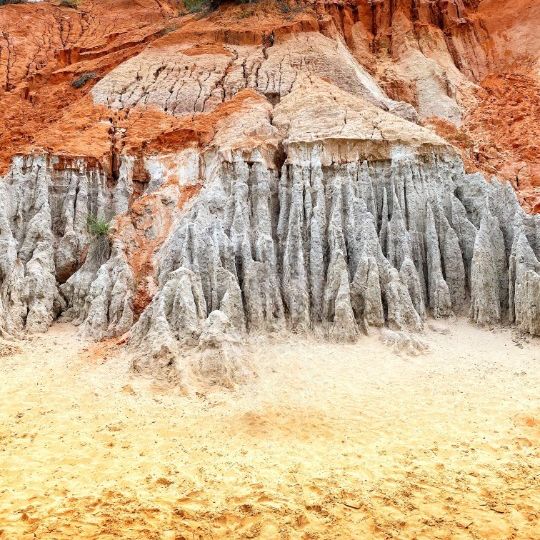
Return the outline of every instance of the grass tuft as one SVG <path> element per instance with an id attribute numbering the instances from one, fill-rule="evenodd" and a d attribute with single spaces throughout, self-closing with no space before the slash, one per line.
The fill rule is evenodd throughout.
<path id="1" fill-rule="evenodd" d="M 110 227 L 109 222 L 99 217 L 90 215 L 87 220 L 88 231 L 92 236 L 97 237 L 104 237 L 109 235 Z"/>

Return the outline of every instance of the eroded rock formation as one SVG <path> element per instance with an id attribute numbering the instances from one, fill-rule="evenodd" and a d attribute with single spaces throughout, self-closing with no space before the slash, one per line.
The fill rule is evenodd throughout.
<path id="1" fill-rule="evenodd" d="M 63 12 L 46 2 L 36 12 L 62 21 L 61 31 L 50 38 L 71 55 L 34 55 L 45 68 L 32 72 L 31 52 L 11 56 L 20 43 L 10 44 L 5 99 L 37 113 L 28 125 L 36 129 L 48 99 L 35 84 L 39 73 L 42 81 L 56 81 L 55 97 L 75 94 L 72 77 L 97 67 L 80 97 L 28 140 L 23 128 L 13 140 L 24 140 L 0 183 L 0 331 L 7 334 L 43 331 L 57 319 L 72 321 L 95 340 L 125 335 L 137 369 L 188 387 L 198 379 L 231 386 L 248 378 L 253 370 L 244 351 L 252 336 L 277 332 L 313 333 L 330 340 L 355 341 L 375 327 L 420 333 L 428 317 L 445 318 L 465 314 L 481 325 L 512 324 L 524 332 L 540 335 L 540 218 L 523 210 L 511 184 L 468 171 L 468 163 L 446 141 L 419 123 L 431 117 L 460 126 L 481 80 L 497 62 L 500 41 L 493 41 L 480 16 L 479 3 L 447 2 L 322 3 L 279 16 L 275 6 L 230 7 L 206 16 L 181 16 L 172 2 L 160 4 L 159 13 L 143 1 L 120 36 L 95 38 L 99 46 L 80 48 L 96 31 L 96 18 L 106 16 L 88 1 L 89 11 Z M 237 14 L 248 8 L 257 25 L 249 29 Z M 91 220 L 104 224 L 101 232 L 92 231 Z M 32 16 L 28 6 L 20 6 L 26 18 Z M 15 14 L 16 5 L 0 10 Z M 25 78 L 24 64 L 33 75 Z"/>
<path id="2" fill-rule="evenodd" d="M 126 158 L 116 185 L 108 186 L 104 175 L 79 161 L 55 171 L 56 163 L 45 158 L 18 158 L 1 186 L 6 190 L 2 212 L 2 244 L 6 255 L 2 278 L 2 311 L 6 331 L 42 330 L 58 316 L 75 321 L 96 339 L 129 333 L 129 343 L 137 355 L 135 366 L 184 383 L 194 375 L 181 360 L 188 350 L 199 350 L 198 373 L 221 373 L 231 385 L 246 376 L 237 352 L 239 343 L 249 334 L 285 330 L 315 333 L 334 340 L 355 340 L 371 327 L 387 326 L 399 330 L 420 331 L 428 314 L 437 318 L 466 313 L 480 325 L 513 322 L 526 332 L 540 334 L 540 219 L 523 212 L 510 186 L 465 173 L 460 158 L 436 136 L 357 97 L 345 96 L 340 102 L 348 122 L 328 124 L 318 108 L 310 98 L 328 90 L 328 83 L 305 78 L 274 110 L 273 124 L 283 136 L 283 148 L 237 148 L 223 155 L 216 149 L 184 156 L 184 182 L 203 185 L 184 207 L 177 204 L 182 191 L 151 180 L 142 196 L 158 195 L 174 217 L 163 245 L 155 252 L 156 292 L 134 325 L 135 276 L 127 256 L 126 233 L 118 229 L 110 241 L 88 237 L 86 222 L 89 215 L 121 216 L 128 212 L 134 161 Z M 304 99 L 308 79 L 313 93 Z"/>

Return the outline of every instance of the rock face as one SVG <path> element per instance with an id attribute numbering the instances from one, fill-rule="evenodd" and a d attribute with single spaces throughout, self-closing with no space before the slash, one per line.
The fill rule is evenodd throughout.
<path id="1" fill-rule="evenodd" d="M 253 88 L 275 102 L 290 92 L 300 72 L 313 74 L 321 78 L 331 79 L 340 88 L 364 97 L 385 110 L 391 110 L 411 119 L 417 118 L 417 113 L 412 106 L 389 99 L 379 87 L 373 77 L 355 61 L 351 53 L 340 40 L 331 39 L 318 32 L 304 32 L 298 35 L 293 34 L 281 42 L 275 42 L 271 47 L 256 45 L 230 45 L 220 51 L 194 53 L 192 44 L 169 45 L 163 48 L 152 48 L 124 63 L 99 82 L 92 90 L 95 102 L 118 110 L 142 105 L 162 108 L 169 113 L 179 116 L 210 111 L 245 88 Z M 335 62 L 336 55 L 341 57 L 339 64 Z"/>
<path id="2" fill-rule="evenodd" d="M 106 185 L 106 177 L 100 170 L 89 168 L 86 162 L 81 160 L 60 164 L 58 159 L 42 157 L 19 157 L 15 159 L 11 171 L 0 183 L 0 207 L 2 258 L 1 282 L 3 330 L 9 333 L 18 333 L 25 329 L 29 331 L 45 331 L 66 305 L 60 289 L 81 263 L 88 245 L 87 219 L 90 214 L 105 218 L 110 204 L 110 191 Z M 108 245 L 101 260 L 95 264 L 100 265 L 108 256 Z"/>
<path id="3" fill-rule="evenodd" d="M 180 345 L 197 343 L 209 314 L 220 313 L 239 334 L 288 328 L 296 332 L 322 331 L 329 339 L 354 340 L 371 326 L 387 325 L 396 329 L 421 330 L 426 314 L 443 318 L 470 308 L 470 317 L 482 325 L 515 321 L 523 330 L 538 334 L 538 287 L 540 276 L 538 269 L 538 217 L 525 216 L 509 188 L 465 175 L 459 159 L 434 155 L 420 159 L 393 159 L 377 162 L 321 163 L 322 148 L 317 144 L 304 147 L 302 162 L 289 158 L 279 173 L 254 154 L 248 162 L 239 155 L 215 171 L 160 251 L 160 291 L 133 329 L 132 340 L 156 358 L 163 357 L 163 346 L 175 358 Z"/>
<path id="4" fill-rule="evenodd" d="M 116 154 L 136 140 L 147 144 L 173 124 L 173 119 L 210 111 L 232 99 L 241 89 L 254 89 L 274 104 L 289 92 L 300 71 L 313 74 L 401 116 L 429 123 L 460 148 L 468 171 L 482 170 L 514 182 L 522 203 L 539 211 L 540 160 L 538 153 L 540 41 L 537 36 L 540 13 L 537 0 L 378 0 L 258 1 L 256 7 L 227 3 L 211 13 L 188 14 L 179 0 L 140 0 L 133 2 L 110 0 L 80 0 L 76 10 L 51 1 L 23 2 L 0 8 L 0 169 L 5 174 L 14 155 L 42 150 L 46 153 L 97 158 L 109 174 L 116 174 Z M 158 119 L 156 110 L 167 111 Z"/>
<path id="5" fill-rule="evenodd" d="M 226 158 L 211 149 L 198 157 L 191 181 L 203 186 L 182 208 L 169 193 L 173 224 L 166 239 L 155 253 L 156 293 L 133 326 L 135 281 L 126 253 L 126 238 L 119 231 L 109 240 L 89 237 L 86 224 L 88 216 L 122 216 L 127 212 L 133 161 L 127 160 L 116 185 L 109 187 L 104 176 L 79 161 L 56 172 L 55 163 L 43 158 L 18 158 L 2 185 L 2 323 L 4 332 L 42 331 L 58 316 L 75 322 L 97 339 L 129 332 L 128 343 L 136 353 L 135 367 L 186 385 L 195 377 L 206 377 L 228 386 L 245 379 L 250 371 L 240 359 L 239 344 L 253 334 L 286 330 L 301 333 L 313 332 L 331 340 L 355 340 L 372 327 L 387 326 L 396 330 L 420 331 L 428 315 L 438 318 L 466 312 L 479 324 L 515 323 L 523 331 L 540 335 L 540 218 L 523 212 L 510 186 L 465 173 L 459 157 L 432 134 L 365 102 L 359 114 L 360 100 L 341 100 L 350 125 L 330 128 L 304 95 L 303 81 L 275 111 L 274 122 L 282 130 L 282 118 L 289 119 L 282 151 L 236 149 Z M 301 127 L 288 112 L 294 101 L 302 118 L 314 120 Z M 167 186 L 149 182 L 147 189 L 167 198 Z M 198 356 L 197 362 L 182 363 L 187 351 Z M 314 96 L 325 88 L 326 82 L 313 83 Z M 380 139 L 370 134 L 377 128 Z M 319 126 L 319 137 L 311 131 Z"/>
<path id="6" fill-rule="evenodd" d="M 134 368 L 187 388 L 200 381 L 230 387 L 253 376 L 246 348 L 258 335 L 278 332 L 311 333 L 329 340 L 354 341 L 374 328 L 388 327 L 388 342 L 421 331 L 428 317 L 443 318 L 467 314 L 480 325 L 512 324 L 524 332 L 540 336 L 540 217 L 524 212 L 510 184 L 468 172 L 460 156 L 445 140 L 419 123 L 433 116 L 459 126 L 481 80 L 497 62 L 497 50 L 479 16 L 478 2 L 359 2 L 347 4 L 320 3 L 286 15 L 262 4 L 246 24 L 242 6 L 230 6 L 205 17 L 181 16 L 173 3 L 142 2 L 130 8 L 133 20 L 123 22 L 121 35 L 111 38 L 96 31 L 96 20 L 107 15 L 90 0 L 61 20 L 74 31 L 54 29 L 52 41 L 65 44 L 65 58 L 24 49 L 14 40 L 6 74 L 5 127 L 14 121 L 7 111 L 30 110 L 31 138 L 21 126 L 9 142 L 24 141 L 0 182 L 0 333 L 16 335 L 45 330 L 57 319 L 72 321 L 95 340 L 124 335 L 135 357 Z M 35 83 L 39 74 L 45 82 L 55 81 L 54 100 L 72 96 L 75 102 L 38 130 L 48 97 Z M 44 2 L 35 11 L 50 22 L 62 9 Z M 94 71 L 76 100 L 79 82 L 72 77 Z M 33 17 L 28 5 L 19 7 L 27 23 Z M 41 58 L 42 70 L 31 68 L 31 58 Z M 14 16 L 18 6 L 7 6 L 2 12 Z M 13 33 L 14 19 L 6 18 L 4 24 Z M 93 230 L 89 223 L 98 221 L 103 230 Z M 116 2 L 111 8 L 116 15 L 123 8 Z"/>

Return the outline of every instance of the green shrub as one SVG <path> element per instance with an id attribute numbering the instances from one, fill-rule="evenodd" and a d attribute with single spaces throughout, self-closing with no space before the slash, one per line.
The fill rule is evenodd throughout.
<path id="1" fill-rule="evenodd" d="M 72 82 L 72 86 L 77 89 L 81 88 L 90 80 L 97 78 L 97 73 L 93 72 L 88 72 L 84 73 Z"/>
<path id="2" fill-rule="evenodd" d="M 183 4 L 186 11 L 190 13 L 209 12 L 217 10 L 222 4 L 227 3 L 223 0 L 183 0 Z M 235 0 L 231 3 L 242 4 L 247 4 L 256 3 L 258 0 Z"/>
<path id="3" fill-rule="evenodd" d="M 290 18 L 299 12 L 303 11 L 304 7 L 301 3 L 296 2 L 293 0 L 277 0 L 277 5 L 282 14 L 290 16 L 287 18 Z"/>
<path id="4" fill-rule="evenodd" d="M 87 224 L 89 233 L 93 236 L 98 238 L 108 236 L 110 227 L 108 222 L 102 218 L 95 216 L 90 215 L 87 220 Z"/>
<path id="5" fill-rule="evenodd" d="M 0 6 L 11 4 L 21 4 L 26 2 L 26 0 L 0 0 Z"/>

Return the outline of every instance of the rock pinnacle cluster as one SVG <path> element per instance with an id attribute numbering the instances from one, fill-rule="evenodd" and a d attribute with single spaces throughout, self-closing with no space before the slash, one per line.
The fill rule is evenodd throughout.
<path id="1" fill-rule="evenodd" d="M 230 387 L 248 377 L 252 368 L 242 351 L 253 336 L 287 332 L 352 343 L 378 327 L 409 334 L 421 333 L 427 320 L 466 316 L 480 325 L 513 325 L 525 334 L 540 335 L 540 221 L 539 210 L 540 159 L 536 148 L 540 101 L 538 67 L 540 10 L 534 1 L 523 1 L 521 20 L 512 1 L 434 0 L 223 3 L 219 8 L 162 1 L 123 2 L 84 0 L 78 3 L 36 2 L 0 6 L 1 137 L 0 220 L 0 333 L 11 337 L 44 331 L 57 320 L 76 323 L 82 332 L 96 340 L 121 337 L 133 355 L 133 368 L 187 386 L 197 377 Z"/>

